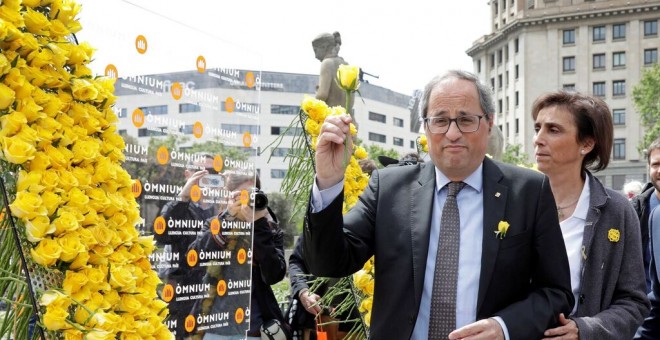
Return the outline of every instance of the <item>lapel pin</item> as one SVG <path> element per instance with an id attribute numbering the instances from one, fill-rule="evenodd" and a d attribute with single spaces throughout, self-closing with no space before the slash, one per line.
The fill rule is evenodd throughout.
<path id="1" fill-rule="evenodd" d="M 495 195 L 495 197 L 499 198 L 501 194 L 499 193 L 501 192 L 496 192 Z"/>

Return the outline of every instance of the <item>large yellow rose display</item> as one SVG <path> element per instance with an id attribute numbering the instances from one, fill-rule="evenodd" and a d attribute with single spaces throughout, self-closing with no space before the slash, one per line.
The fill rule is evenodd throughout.
<path id="1" fill-rule="evenodd" d="M 84 339 L 168 339 L 173 338 L 163 322 L 167 315 L 166 305 L 156 294 L 160 280 L 150 266 L 148 256 L 154 249 L 152 239 L 140 236 L 134 226 L 140 222 L 139 208 L 131 191 L 132 179 L 122 167 L 124 143 L 117 133 L 117 118 L 112 107 L 115 102 L 113 79 L 93 77 L 88 65 L 94 49 L 87 43 L 73 44 L 68 38 L 82 28 L 77 18 L 81 7 L 72 0 L 4 0 L 0 5 L 0 165 L 9 193 L 11 213 L 14 217 L 33 282 L 41 282 L 33 287 L 42 327 L 47 338 Z M 16 323 L 31 316 L 30 300 L 20 286 L 0 280 L 0 286 L 10 284 L 17 300 L 6 316 Z M 11 338 L 27 338 L 25 329 L 17 331 L 8 327 Z M 21 278 L 19 270 L 13 274 L 1 274 L 6 277 Z M 9 226 L 8 214 L 4 211 L 3 226 Z M 7 256 L 13 261 L 19 256 Z"/>

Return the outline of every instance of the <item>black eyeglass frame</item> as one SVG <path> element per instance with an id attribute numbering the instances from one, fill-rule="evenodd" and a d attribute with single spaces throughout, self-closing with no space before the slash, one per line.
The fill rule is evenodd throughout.
<path id="1" fill-rule="evenodd" d="M 479 128 L 481 119 L 485 117 L 485 115 L 464 115 L 455 118 L 439 117 L 427 117 L 422 119 L 422 120 L 431 133 L 436 134 L 446 134 L 450 128 L 452 123 L 456 123 L 455 124 L 461 133 L 471 133 L 477 131 Z M 448 119 L 449 121 L 444 132 L 434 132 L 429 126 L 429 120 L 437 118 L 441 118 Z M 473 131 L 464 131 L 458 122 L 458 120 L 466 117 L 478 117 L 476 127 Z"/>

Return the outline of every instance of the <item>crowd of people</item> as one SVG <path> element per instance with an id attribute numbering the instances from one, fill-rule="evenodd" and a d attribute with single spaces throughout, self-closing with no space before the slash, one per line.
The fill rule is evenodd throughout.
<path id="1" fill-rule="evenodd" d="M 660 339 L 660 210 L 655 209 L 660 203 L 660 139 L 646 149 L 651 182 L 644 186 L 632 183 L 623 194 L 607 188 L 594 174 L 609 165 L 613 139 L 612 112 L 602 99 L 576 92 L 559 91 L 543 94 L 533 105 L 535 159 L 539 172 L 495 161 L 485 155 L 493 123 L 493 105 L 490 90 L 473 75 L 462 71 L 451 71 L 434 78 L 426 85 L 420 105 L 431 160 L 426 162 L 413 153 L 397 160 L 381 158 L 383 168 L 378 169 L 373 161 L 360 164 L 371 179 L 356 206 L 342 216 L 344 139 L 350 138 L 351 115 L 329 116 L 321 128 L 315 153 L 316 174 L 303 231 L 288 262 L 293 312 L 284 316 L 269 286 L 283 279 L 288 271 L 276 215 L 268 208 L 256 210 L 233 197 L 223 206 L 208 206 L 188 201 L 190 186 L 212 171 L 212 157 L 197 165 L 205 170 L 187 172 L 180 201 L 164 206 L 164 217 L 251 221 L 254 225 L 250 325 L 247 338 L 264 337 L 262 324 L 275 319 L 287 338 L 315 339 L 316 322 L 328 322 L 327 307 L 319 303 L 325 288 L 311 290 L 310 281 L 316 276 L 338 278 L 353 274 L 375 254 L 376 281 L 369 338 L 381 339 Z M 167 247 L 193 249 L 227 249 L 238 245 L 209 232 L 208 228 L 189 240 L 156 238 Z M 171 271 L 162 273 L 166 282 L 188 282 L 202 277 L 212 283 L 223 273 Z M 231 193 L 260 185 L 252 177 L 225 173 L 225 186 Z M 337 322 L 330 338 L 342 339 L 351 328 L 351 322 Z M 223 307 L 231 299 L 223 298 L 200 304 L 209 312 Z M 185 303 L 169 305 L 173 316 L 197 307 Z M 203 339 L 233 339 L 232 335 L 210 332 Z M 358 316 L 348 313 L 333 321 L 358 320 Z"/>

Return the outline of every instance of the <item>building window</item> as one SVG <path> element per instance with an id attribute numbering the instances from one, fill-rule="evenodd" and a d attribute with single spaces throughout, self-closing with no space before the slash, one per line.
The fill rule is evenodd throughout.
<path id="1" fill-rule="evenodd" d="M 593 57 L 593 68 L 594 70 L 601 69 L 605 69 L 606 65 L 606 58 L 605 54 L 594 54 Z"/>
<path id="2" fill-rule="evenodd" d="M 410 143 L 410 147 L 411 149 L 415 149 L 416 148 L 416 144 L 414 140 L 413 142 L 411 139 Z"/>
<path id="3" fill-rule="evenodd" d="M 179 112 L 182 113 L 195 112 L 199 112 L 201 111 L 201 107 L 199 105 L 195 104 L 187 103 L 182 103 L 184 104 L 179 104 Z"/>
<path id="4" fill-rule="evenodd" d="M 569 92 L 574 92 L 575 90 L 575 84 L 564 84 L 562 87 L 563 90 Z"/>
<path id="5" fill-rule="evenodd" d="M 563 43 L 564 45 L 575 44 L 575 29 L 570 29 L 566 30 L 563 30 Z"/>
<path id="6" fill-rule="evenodd" d="M 283 157 L 287 156 L 290 152 L 291 149 L 290 148 L 286 148 L 278 147 L 276 148 L 272 148 L 271 155 L 271 156 L 276 157 Z"/>
<path id="7" fill-rule="evenodd" d="M 502 62 L 502 49 L 498 49 L 497 60 L 499 66 Z"/>
<path id="8" fill-rule="evenodd" d="M 127 117 L 127 108 L 121 108 L 117 113 L 117 117 L 119 118 L 123 118 Z"/>
<path id="9" fill-rule="evenodd" d="M 284 134 L 282 135 L 288 136 L 301 135 L 303 132 L 302 128 L 298 127 L 284 127 L 272 126 L 271 129 L 271 135 L 277 135 Z M 224 123 L 223 126 L 225 125 Z"/>
<path id="10" fill-rule="evenodd" d="M 398 118 L 394 117 L 393 120 L 394 127 L 395 126 L 400 127 L 404 127 L 404 123 L 403 119 Z"/>
<path id="11" fill-rule="evenodd" d="M 658 32 L 658 20 L 651 20 L 647 21 L 644 21 L 644 36 L 657 36 Z"/>
<path id="12" fill-rule="evenodd" d="M 515 133 L 518 134 L 519 132 L 519 120 L 517 117 L 515 120 Z"/>
<path id="13" fill-rule="evenodd" d="M 385 115 L 373 112 L 369 112 L 369 120 L 370 120 L 382 123 L 386 123 L 386 117 Z"/>
<path id="14" fill-rule="evenodd" d="M 493 53 L 491 54 L 490 55 L 490 64 L 491 68 L 494 68 L 495 66 L 495 54 Z"/>
<path id="15" fill-rule="evenodd" d="M 658 62 L 658 51 L 657 47 L 652 49 L 645 49 L 644 52 L 644 65 L 650 65 Z"/>
<path id="16" fill-rule="evenodd" d="M 508 62 L 509 58 L 509 51 L 508 46 L 507 44 L 504 48 L 504 56 L 505 62 Z"/>
<path id="17" fill-rule="evenodd" d="M 123 137 L 129 136 L 128 135 L 127 130 L 125 129 L 120 129 L 119 131 L 118 129 L 118 134 Z"/>
<path id="18" fill-rule="evenodd" d="M 404 140 L 402 138 L 394 137 L 393 138 L 393 144 L 397 146 L 403 146 L 403 144 Z"/>
<path id="19" fill-rule="evenodd" d="M 502 79 L 503 79 L 501 74 L 499 74 L 498 77 L 498 88 L 501 89 L 502 87 L 503 82 Z"/>
<path id="20" fill-rule="evenodd" d="M 158 127 L 156 128 L 142 128 L 138 129 L 138 137 L 147 137 L 160 136 L 164 136 L 168 134 L 164 131 L 167 131 L 167 127 Z"/>
<path id="21" fill-rule="evenodd" d="M 515 65 L 515 68 L 514 73 L 515 79 L 519 79 L 519 65 Z"/>
<path id="22" fill-rule="evenodd" d="M 259 125 L 237 124 L 221 124 L 221 128 L 225 130 L 242 134 L 247 131 L 248 132 L 253 135 L 259 135 L 260 133 L 260 129 Z"/>
<path id="23" fill-rule="evenodd" d="M 371 132 L 369 132 L 368 139 L 371 141 L 379 142 L 382 143 L 386 143 L 386 136 L 384 135 Z"/>
<path id="24" fill-rule="evenodd" d="M 296 115 L 300 112 L 300 108 L 299 106 L 287 105 L 271 105 L 271 114 L 295 115 Z"/>
<path id="25" fill-rule="evenodd" d="M 151 106 L 139 107 L 140 110 L 146 115 L 164 115 L 168 114 L 168 109 L 167 105 L 158 105 L 156 106 Z"/>
<path id="26" fill-rule="evenodd" d="M 519 105 L 519 93 L 517 90 L 515 93 L 515 106 L 518 107 Z"/>
<path id="27" fill-rule="evenodd" d="M 503 104 L 502 99 L 499 99 L 498 102 L 498 111 L 499 113 L 503 112 Z"/>
<path id="28" fill-rule="evenodd" d="M 491 89 L 494 90 L 495 88 L 495 78 L 493 77 L 491 77 L 490 81 L 491 85 Z"/>
<path id="29" fill-rule="evenodd" d="M 616 125 L 625 125 L 625 109 L 615 109 L 611 112 L 613 112 L 613 124 Z"/>
<path id="30" fill-rule="evenodd" d="M 625 39 L 626 35 L 626 29 L 625 24 L 615 24 L 611 27 L 613 27 L 613 40 L 618 40 Z"/>
<path id="31" fill-rule="evenodd" d="M 481 59 L 480 59 L 478 60 L 477 61 L 477 65 L 476 63 L 477 68 L 477 72 L 480 73 L 481 73 Z"/>
<path id="32" fill-rule="evenodd" d="M 601 41 L 605 41 L 606 37 L 606 30 L 605 26 L 594 26 L 593 29 L 592 36 L 592 40 L 595 42 Z"/>
<path id="33" fill-rule="evenodd" d="M 614 52 L 613 55 L 613 67 L 625 67 L 626 63 L 626 59 L 625 52 Z"/>
<path id="34" fill-rule="evenodd" d="M 571 57 L 564 57 L 563 60 L 563 72 L 574 72 L 575 70 L 575 57 L 573 56 L 569 56 Z"/>
<path id="35" fill-rule="evenodd" d="M 514 41 L 514 52 L 517 53 L 519 52 L 519 40 L 517 37 Z"/>
<path id="36" fill-rule="evenodd" d="M 614 81 L 613 82 L 613 96 L 624 96 L 626 91 L 625 90 L 625 80 L 616 80 Z"/>
<path id="37" fill-rule="evenodd" d="M 286 177 L 287 171 L 286 169 L 271 169 L 271 178 L 277 179 L 281 179 Z"/>
<path id="38" fill-rule="evenodd" d="M 625 139 L 621 138 L 618 138 L 613 140 L 613 159 L 618 160 L 623 160 L 626 158 L 625 145 Z"/>
<path id="39" fill-rule="evenodd" d="M 607 96 L 606 95 L 606 93 L 605 82 L 594 82 L 593 85 L 593 91 L 592 91 L 594 96 L 603 97 Z"/>

